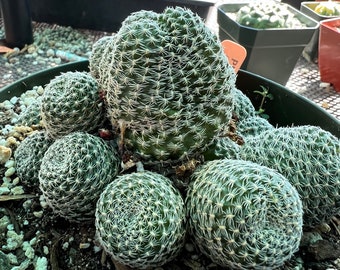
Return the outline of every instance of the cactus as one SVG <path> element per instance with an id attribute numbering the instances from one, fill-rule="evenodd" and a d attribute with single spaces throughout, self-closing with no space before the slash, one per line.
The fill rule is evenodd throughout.
<path id="1" fill-rule="evenodd" d="M 89 60 L 89 66 L 90 72 L 93 77 L 97 79 L 99 79 L 99 73 L 100 75 L 99 66 L 100 62 L 103 54 L 110 43 L 114 39 L 114 35 L 110 36 L 104 36 L 99 39 L 93 44 L 91 54 Z"/>
<path id="2" fill-rule="evenodd" d="M 79 131 L 89 132 L 93 131 L 101 125 L 104 119 L 105 111 L 100 97 L 96 80 L 86 72 L 67 72 L 53 78 L 46 86 L 42 98 L 41 111 L 42 121 L 47 132 L 51 137 L 56 138 L 66 135 L 72 132 Z"/>
<path id="3" fill-rule="evenodd" d="M 317 14 L 325 16 L 336 16 L 340 15 L 340 4 L 336 2 L 328 1 L 326 2 L 318 3 L 314 10 Z"/>
<path id="4" fill-rule="evenodd" d="M 147 171 L 143 171 L 119 176 L 104 189 L 97 203 L 96 214 L 96 230 L 99 240 L 105 251 L 111 255 L 114 260 L 120 263 L 134 268 L 143 269 L 160 266 L 175 258 L 183 247 L 186 230 L 185 223 L 185 212 L 183 200 L 178 190 L 173 187 L 171 181 L 167 178 L 157 173 Z"/>
<path id="5" fill-rule="evenodd" d="M 235 269 L 274 269 L 283 265 L 298 248 L 302 233 L 302 204 L 296 189 L 282 175 L 271 169 L 249 161 L 222 159 L 207 162 L 193 174 L 193 180 L 190 184 L 186 200 L 186 206 L 189 218 L 189 231 L 200 250 L 218 265 Z"/>
<path id="6" fill-rule="evenodd" d="M 290 12 L 287 5 L 273 1 L 256 1 L 248 3 L 239 9 L 236 15 L 236 21 L 241 24 L 249 27 L 261 29 L 274 28 L 286 28 L 291 27 L 294 18 L 294 14 Z"/>
<path id="7" fill-rule="evenodd" d="M 87 221 L 94 218 L 95 204 L 101 193 L 107 184 L 111 182 L 118 172 L 119 164 L 119 160 L 117 152 L 115 148 L 99 137 L 83 132 L 74 132 L 55 140 L 46 152 L 42 160 L 39 173 L 39 178 L 40 188 L 47 202 L 55 213 L 71 221 Z"/>
<path id="8" fill-rule="evenodd" d="M 24 139 L 17 148 L 14 153 L 14 157 L 16 166 L 16 171 L 22 183 L 26 184 L 28 186 L 35 187 L 39 187 L 39 180 L 38 175 L 43 157 L 45 153 L 49 147 L 53 142 L 53 140 L 47 136 L 46 132 L 42 131 L 33 133 Z"/>
<path id="9" fill-rule="evenodd" d="M 151 11 L 140 11 L 132 14 L 124 21 L 113 42 L 107 45 L 113 47 L 105 49 L 112 54 L 103 53 L 99 70 L 105 70 L 99 76 L 100 88 L 104 89 L 109 118 L 113 126 L 118 127 L 119 131 L 124 139 L 124 146 L 131 149 L 142 157 L 151 160 L 182 160 L 203 151 L 220 131 L 223 123 L 228 123 L 231 117 L 233 104 L 231 90 L 234 86 L 236 78 L 233 68 L 229 64 L 218 39 L 205 25 L 199 16 L 186 9 L 178 7 L 165 9 L 163 13 L 155 13 Z"/>
<path id="10" fill-rule="evenodd" d="M 18 121 L 15 123 L 18 125 L 23 125 L 28 126 L 37 125 L 40 123 L 41 119 L 41 115 L 40 113 L 41 109 L 41 105 L 42 97 L 40 96 L 33 100 L 33 102 L 29 105 L 28 105 L 26 109 L 21 112 L 18 117 Z"/>
<path id="11" fill-rule="evenodd" d="M 239 158 L 252 161 L 274 169 L 286 177 L 299 193 L 303 203 L 304 213 L 304 225 L 309 226 L 313 226 L 323 222 L 328 222 L 332 216 L 340 212 L 340 140 L 329 132 L 318 127 L 306 125 L 307 126 L 289 127 L 282 127 L 265 131 L 256 136 L 248 138 L 246 142 L 240 149 L 239 154 Z"/>
<path id="12" fill-rule="evenodd" d="M 253 116 L 238 122 L 237 126 L 237 130 L 243 138 L 247 138 L 249 136 L 255 136 L 259 134 L 264 131 L 274 129 L 273 125 L 270 124 L 267 119 L 263 118 L 259 116 Z"/>
<path id="13" fill-rule="evenodd" d="M 236 116 L 237 121 L 241 121 L 250 117 L 252 117 L 256 116 L 256 111 L 250 99 L 240 90 L 235 87 L 234 87 L 232 91 L 234 102 L 234 106 L 233 113 L 235 118 Z"/>

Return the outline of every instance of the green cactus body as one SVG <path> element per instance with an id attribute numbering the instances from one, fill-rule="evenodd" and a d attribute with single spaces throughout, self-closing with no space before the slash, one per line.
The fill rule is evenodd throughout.
<path id="1" fill-rule="evenodd" d="M 98 91 L 98 85 L 95 79 L 86 72 L 67 72 L 53 78 L 46 86 L 42 98 L 41 111 L 42 121 L 47 132 L 51 137 L 56 138 L 66 135 L 72 132 L 79 131 L 90 132 L 96 129 L 103 123 L 105 114 L 104 107 Z"/>
<path id="2" fill-rule="evenodd" d="M 235 83 L 236 78 L 233 68 L 229 65 L 218 38 L 208 29 L 200 18 L 187 9 L 178 8 L 167 8 L 164 12 L 159 14 L 149 11 L 142 11 L 134 13 L 128 17 L 116 35 L 114 42 L 110 43 L 112 54 L 104 54 L 100 62 L 100 70 L 106 70 L 105 74 L 101 74 L 99 80 L 100 86 L 106 93 L 106 100 L 109 118 L 114 127 L 119 127 L 125 138 L 125 144 L 143 157 L 152 160 L 183 159 L 203 151 L 221 129 L 223 123 L 228 123 L 231 117 L 233 105 L 231 90 Z"/>
<path id="3" fill-rule="evenodd" d="M 271 169 L 248 161 L 221 159 L 207 162 L 195 172 L 187 195 L 186 206 L 189 218 L 189 230 L 200 250 L 216 263 L 224 267 L 228 267 L 232 269 L 274 269 L 283 265 L 298 248 L 302 233 L 302 205 L 297 192 L 284 176 Z"/>
<path id="4" fill-rule="evenodd" d="M 19 125 L 23 125 L 28 126 L 37 125 L 40 123 L 41 119 L 41 113 L 40 115 L 41 107 L 42 97 L 39 96 L 24 110 L 19 114 L 17 123 L 15 124 Z"/>
<path id="5" fill-rule="evenodd" d="M 284 127 L 265 131 L 256 136 L 247 139 L 246 143 L 240 148 L 239 155 L 241 159 L 249 160 L 274 169 L 286 177 L 299 193 L 303 203 L 304 211 L 304 225 L 313 226 L 323 222 L 328 222 L 332 216 L 339 213 L 340 209 L 340 140 L 330 133 L 318 127 L 312 126 L 299 126 L 297 127 Z"/>
<path id="6" fill-rule="evenodd" d="M 99 75 L 101 72 L 105 73 L 104 72 L 99 70 L 100 64 L 101 59 L 104 53 L 106 48 L 110 48 L 109 43 L 114 39 L 114 35 L 112 36 L 105 36 L 99 39 L 93 44 L 91 54 L 89 60 L 89 66 L 90 72 L 93 77 L 97 79 L 99 79 Z"/>
<path id="7" fill-rule="evenodd" d="M 39 187 L 39 182 L 38 175 L 43 157 L 45 153 L 49 147 L 53 142 L 53 140 L 47 136 L 46 132 L 42 131 L 33 133 L 24 139 L 17 148 L 14 154 L 17 175 L 18 175 L 22 183 L 32 187 Z"/>
<path id="8" fill-rule="evenodd" d="M 238 133 L 240 133 L 243 138 L 247 138 L 249 136 L 255 136 L 267 130 L 269 130 L 274 129 L 273 125 L 270 124 L 268 120 L 259 116 L 253 116 L 238 122 L 237 125 L 237 129 Z"/>
<path id="9" fill-rule="evenodd" d="M 119 159 L 116 149 L 100 138 L 90 134 L 82 132 L 74 132 L 57 139 L 49 148 L 46 152 L 42 160 L 39 173 L 39 178 L 40 188 L 47 202 L 55 213 L 71 221 L 85 221 L 94 219 L 95 204 L 101 193 L 108 183 L 110 183 L 118 173 L 119 167 Z"/>
<path id="10" fill-rule="evenodd" d="M 124 265 L 139 269 L 145 269 L 160 266 L 175 258 L 183 247 L 186 230 L 185 223 L 185 212 L 183 199 L 177 189 L 173 187 L 171 181 L 167 178 L 159 174 L 147 171 L 143 171 L 119 176 L 105 188 L 97 203 L 96 218 L 96 225 L 97 235 L 101 244 L 107 252 L 111 255 L 113 259 Z"/>
<path id="11" fill-rule="evenodd" d="M 274 1 L 254 1 L 240 8 L 237 14 L 236 20 L 241 24 L 249 27 L 261 29 L 274 28 L 286 28 L 290 26 L 290 20 L 294 15 L 288 10 L 288 6 Z"/>
<path id="12" fill-rule="evenodd" d="M 250 117 L 252 117 L 256 116 L 256 111 L 250 99 L 240 90 L 235 87 L 234 87 L 232 91 L 234 102 L 234 106 L 233 113 L 239 122 Z"/>

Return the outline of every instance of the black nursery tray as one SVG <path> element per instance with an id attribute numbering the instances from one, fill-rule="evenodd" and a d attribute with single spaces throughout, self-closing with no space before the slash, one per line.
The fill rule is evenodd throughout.
<path id="1" fill-rule="evenodd" d="M 267 99 L 264 105 L 265 111 L 269 116 L 269 120 L 274 126 L 309 125 L 316 125 L 330 132 L 340 139 L 340 121 L 331 115 L 326 111 L 304 97 L 279 84 L 260 76 L 244 70 L 239 70 L 236 84 L 238 88 L 250 98 L 256 108 L 259 108 L 262 96 L 253 92 L 256 90 L 261 90 L 261 86 L 266 87 L 273 96 L 272 100 Z M 88 60 L 83 60 L 62 65 L 33 74 L 17 81 L 1 89 L 0 90 L 0 103 L 15 96 L 19 96 L 26 91 L 31 89 L 35 86 L 43 86 L 56 76 L 64 72 L 73 71 L 88 71 Z"/>

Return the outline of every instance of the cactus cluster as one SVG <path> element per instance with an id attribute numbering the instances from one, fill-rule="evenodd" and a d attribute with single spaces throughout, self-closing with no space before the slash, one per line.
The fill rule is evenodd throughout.
<path id="1" fill-rule="evenodd" d="M 150 11 L 141 11 L 131 14 L 125 21 L 113 40 L 108 44 L 99 62 L 99 87 L 105 91 L 105 97 L 109 118 L 113 126 L 118 127 L 119 131 L 124 139 L 124 145 L 144 158 L 156 160 L 182 160 L 204 150 L 215 136 L 220 132 L 222 124 L 228 122 L 232 116 L 233 100 L 231 92 L 234 85 L 236 78 L 233 68 L 229 64 L 218 39 L 204 23 L 200 17 L 189 10 L 178 7 L 165 9 L 163 13 L 157 13 Z"/>
<path id="2" fill-rule="evenodd" d="M 19 145 L 14 153 L 16 168 L 17 175 L 20 177 L 21 182 L 28 186 L 35 187 L 39 187 L 39 181 L 38 174 L 40 169 L 40 165 L 43 157 L 49 146 L 53 143 L 52 139 L 48 137 L 45 131 L 40 131 L 33 133 L 24 139 Z"/>
<path id="3" fill-rule="evenodd" d="M 89 73 L 75 71 L 74 73 L 70 71 L 57 76 L 48 83 L 45 88 L 41 103 L 41 115 L 43 124 L 50 137 L 57 138 L 66 135 L 72 132 L 79 131 L 90 132 L 101 126 L 104 118 L 105 111 L 99 94 L 98 85 L 95 79 Z"/>
<path id="4" fill-rule="evenodd" d="M 96 223 L 97 235 L 101 244 L 107 252 L 111 255 L 113 259 L 125 265 L 139 269 L 148 269 L 152 267 L 158 267 L 175 258 L 181 250 L 184 244 L 184 237 L 186 232 L 185 221 L 185 210 L 183 200 L 178 190 L 173 187 L 171 181 L 167 178 L 157 173 L 146 171 L 142 171 L 118 176 L 114 181 L 107 186 L 101 195 L 97 203 L 96 214 Z"/>
<path id="5" fill-rule="evenodd" d="M 40 188 L 47 202 L 55 213 L 71 221 L 85 221 L 93 219 L 94 215 L 96 201 L 107 184 L 111 182 L 118 173 L 120 161 L 116 149 L 101 138 L 84 132 L 73 132 L 55 140 L 53 144 L 49 147 L 42 159 L 39 174 L 39 180 Z"/>
<path id="6" fill-rule="evenodd" d="M 218 265 L 235 269 L 274 269 L 282 265 L 298 249 L 302 233 L 302 205 L 298 193 L 288 180 L 276 171 L 249 161 L 221 159 L 207 162 L 195 172 L 186 199 L 186 204 L 189 220 L 189 230 L 200 250 Z"/>
<path id="7" fill-rule="evenodd" d="M 304 213 L 304 225 L 308 226 L 312 226 L 329 221 L 331 217 L 339 213 L 340 209 L 340 140 L 329 132 L 315 126 L 307 126 L 289 127 L 283 127 L 269 130 L 262 132 L 256 136 L 249 137 L 238 153 L 240 159 L 249 160 L 274 169 L 286 177 L 299 193 L 303 203 Z"/>
<path id="8" fill-rule="evenodd" d="M 276 28 L 287 28 L 291 27 L 294 22 L 294 14 L 289 10 L 288 5 L 283 4 L 275 1 L 252 1 L 241 7 L 238 11 L 236 15 L 236 21 L 242 25 L 250 27 L 259 29 Z"/>

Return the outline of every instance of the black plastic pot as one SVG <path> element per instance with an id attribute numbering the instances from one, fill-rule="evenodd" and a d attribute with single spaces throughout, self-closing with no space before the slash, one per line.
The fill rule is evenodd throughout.
<path id="1" fill-rule="evenodd" d="M 286 84 L 303 50 L 310 40 L 315 31 L 318 27 L 319 23 L 292 7 L 288 6 L 289 10 L 294 13 L 299 20 L 307 25 L 307 27 L 296 29 L 298 28 L 258 29 L 244 26 L 235 21 L 229 14 L 237 12 L 242 6 L 247 5 L 247 3 L 231 3 L 218 6 L 218 14 L 219 34 L 220 40 L 228 39 L 232 40 L 244 46 L 247 51 L 247 56 L 241 67 L 243 69 L 260 75 L 284 85 Z"/>
<path id="2" fill-rule="evenodd" d="M 29 0 L 0 0 L 0 6 L 4 25 L 5 35 L 5 42 L 8 47 L 17 47 L 21 48 L 29 44 L 33 43 L 33 36 L 31 14 L 30 5 Z"/>
<path id="3" fill-rule="evenodd" d="M 311 62 L 317 62 L 318 54 L 319 32 L 319 26 L 313 35 L 312 38 L 305 48 L 303 52 L 304 58 Z M 317 6 L 318 5 L 323 2 L 319 1 L 310 1 L 308 2 L 302 2 L 301 4 L 300 11 L 310 17 L 319 22 L 323 21 L 324 20 L 336 17 L 340 17 L 340 16 L 327 16 L 321 15 L 317 13 L 314 11 Z M 339 3 L 340 5 L 340 2 L 334 1 L 335 3 Z"/>
<path id="4" fill-rule="evenodd" d="M 161 12 L 168 6 L 178 6 L 190 8 L 194 12 L 201 16 L 203 19 L 207 18 L 211 7 L 212 7 L 217 0 L 159 0 L 102 0 L 98 1 L 88 0 L 31 0 L 32 16 L 33 20 L 39 22 L 56 23 L 60 25 L 69 26 L 76 28 L 83 28 L 102 31 L 116 32 L 120 27 L 122 22 L 130 13 L 141 10 L 152 10 L 156 12 Z"/>
<path id="5" fill-rule="evenodd" d="M 254 90 L 260 90 L 260 86 L 267 87 L 273 96 L 273 100 L 267 100 L 264 107 L 271 123 L 276 126 L 307 125 L 315 125 L 327 130 L 339 138 L 340 138 L 340 121 L 318 106 L 307 99 L 279 84 L 260 76 L 244 70 L 239 70 L 237 80 L 237 87 L 245 93 L 253 102 L 255 108 L 259 108 L 262 97 L 254 92 Z M 37 73 L 22 79 L 10 85 L 0 89 L 0 103 L 14 96 L 19 96 L 24 92 L 31 89 L 35 86 L 44 85 L 48 83 L 51 79 L 63 72 L 72 71 L 83 71 L 88 70 L 88 61 L 84 60 L 63 65 Z"/>

